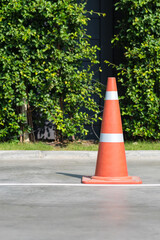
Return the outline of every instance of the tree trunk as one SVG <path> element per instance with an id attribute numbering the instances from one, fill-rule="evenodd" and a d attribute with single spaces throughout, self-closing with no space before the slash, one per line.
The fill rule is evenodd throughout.
<path id="1" fill-rule="evenodd" d="M 24 131 L 24 127 L 22 125 L 22 136 L 20 136 L 20 142 L 30 142 L 29 135 L 30 134 L 26 131 Z M 27 106 L 26 99 L 23 99 L 24 104 L 21 108 L 22 115 L 23 113 L 25 116 L 25 124 L 27 125 L 28 124 L 27 113 Z"/>
<path id="2" fill-rule="evenodd" d="M 22 134 L 20 137 L 20 141 L 21 143 L 24 142 L 35 142 L 35 137 L 34 132 L 29 133 L 28 131 L 24 130 L 24 125 L 25 125 L 29 126 L 32 130 L 33 128 L 32 112 L 29 104 L 29 102 L 27 105 L 26 99 L 23 99 L 24 104 L 21 108 L 21 113 L 25 115 L 25 122 L 23 126 L 22 124 L 21 128 Z"/>
<path id="3" fill-rule="evenodd" d="M 27 118 L 28 124 L 31 128 L 32 129 L 33 129 L 33 125 L 32 112 L 29 104 L 28 102 L 27 109 Z M 34 132 L 30 132 L 32 133 L 29 133 L 29 139 L 31 142 L 35 142 L 35 137 Z"/>

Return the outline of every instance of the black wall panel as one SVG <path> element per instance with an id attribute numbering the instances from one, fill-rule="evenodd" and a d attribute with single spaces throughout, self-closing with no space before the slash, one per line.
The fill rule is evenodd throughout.
<path id="1" fill-rule="evenodd" d="M 107 77 L 112 76 L 113 76 L 113 72 L 111 68 L 107 66 L 104 62 L 104 60 L 108 60 L 112 62 L 113 62 L 113 50 L 111 44 L 111 40 L 113 36 L 113 0 L 88 0 L 87 3 L 87 10 L 92 10 L 96 12 L 105 13 L 107 14 L 104 18 L 103 16 L 99 17 L 98 15 L 94 14 L 90 16 L 91 20 L 89 23 L 88 28 L 88 34 L 92 35 L 91 41 L 91 45 L 93 41 L 93 43 L 98 45 L 101 49 L 100 53 L 98 53 L 98 58 L 100 61 L 100 65 L 94 67 L 95 75 L 95 79 L 99 80 L 100 82 L 106 86 L 107 81 Z M 87 137 L 90 139 L 97 139 L 97 135 L 98 137 L 100 132 L 101 123 L 99 120 L 98 122 L 93 125 L 95 126 L 88 126 L 89 133 Z M 96 98 L 97 103 L 101 106 L 103 106 L 104 102 L 102 98 L 102 100 Z M 102 71 L 103 72 L 99 72 L 99 67 L 101 67 Z M 102 116 L 103 112 L 101 112 L 100 116 Z M 104 108 L 100 107 L 101 111 L 102 110 Z M 105 96 L 105 89 L 103 93 Z"/>

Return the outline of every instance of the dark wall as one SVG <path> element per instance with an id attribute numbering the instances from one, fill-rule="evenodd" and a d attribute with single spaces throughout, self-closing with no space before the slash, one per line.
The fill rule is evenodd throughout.
<path id="1" fill-rule="evenodd" d="M 94 14 L 90 16 L 91 20 L 89 23 L 88 28 L 88 34 L 92 35 L 91 42 L 91 43 L 96 44 L 100 46 L 101 50 L 99 54 L 99 58 L 101 63 L 101 68 L 103 69 L 102 73 L 97 74 L 96 77 L 98 77 L 102 83 L 106 84 L 106 81 L 108 76 L 112 76 L 112 69 L 107 67 L 107 66 L 104 62 L 104 60 L 108 60 L 112 62 L 113 62 L 113 50 L 111 45 L 111 41 L 113 34 L 113 1 L 111 0 L 88 0 L 87 3 L 87 8 L 88 10 L 92 10 L 96 12 L 106 13 L 106 17 L 99 17 L 98 15 Z"/>
<path id="2" fill-rule="evenodd" d="M 88 34 L 92 36 L 91 40 L 91 44 L 95 44 L 99 46 L 100 46 L 101 50 L 98 54 L 98 57 L 100 61 L 100 66 L 103 72 L 99 72 L 99 66 L 96 66 L 94 70 L 95 72 L 95 79 L 99 80 L 100 82 L 106 86 L 108 76 L 113 76 L 113 71 L 111 67 L 107 67 L 107 64 L 103 62 L 106 60 L 113 62 L 114 60 L 114 53 L 113 49 L 111 45 L 111 40 L 113 36 L 114 28 L 113 24 L 114 20 L 113 4 L 113 0 L 88 0 L 87 5 L 87 10 L 92 10 L 96 12 L 105 13 L 107 13 L 105 17 L 101 16 L 100 18 L 97 14 L 94 14 L 90 16 L 91 20 L 89 23 L 88 28 Z M 89 131 L 87 138 L 92 139 L 97 139 L 97 136 L 99 136 L 101 123 L 99 120 L 98 122 L 91 126 L 87 127 Z M 97 99 L 96 99 L 98 104 L 103 107 L 104 102 L 103 100 Z M 102 115 L 103 111 L 100 115 L 101 117 Z M 105 91 L 103 93 L 105 96 Z M 103 110 L 103 108 L 100 109 Z"/>

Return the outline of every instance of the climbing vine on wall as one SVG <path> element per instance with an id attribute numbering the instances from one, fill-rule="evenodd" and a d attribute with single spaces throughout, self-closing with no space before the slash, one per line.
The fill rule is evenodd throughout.
<path id="1" fill-rule="evenodd" d="M 111 43 L 123 48 L 124 54 L 124 61 L 117 66 L 116 67 L 118 71 L 118 79 L 121 84 L 121 95 L 120 101 L 123 120 L 123 125 L 126 138 L 133 140 L 134 139 L 160 139 L 160 65 L 160 3 L 156 0 L 119 0 L 115 5 L 115 10 L 120 13 L 121 17 L 117 25 L 118 31 Z M 112 65 L 107 60 L 107 64 Z"/>
<path id="2" fill-rule="evenodd" d="M 82 1 L 78 4 L 76 0 L 10 0 L 1 0 L 0 5 L 0 140 L 9 140 L 26 131 L 32 133 L 34 123 L 32 117 L 35 111 L 39 113 L 39 118 L 34 120 L 47 119 L 51 121 L 55 124 L 57 132 L 61 136 L 72 137 L 79 133 L 83 135 L 87 135 L 86 125 L 98 120 L 97 114 L 99 110 L 98 106 L 93 97 L 96 94 L 101 97 L 99 84 L 94 84 L 92 80 L 94 73 L 92 70 L 93 65 L 98 64 L 97 55 L 98 47 L 90 44 L 90 36 L 87 35 L 86 30 L 89 19 L 85 9 L 86 1 Z M 88 66 L 84 68 L 82 64 L 85 58 L 88 62 Z M 27 116 L 23 110 L 24 105 L 27 106 Z M 89 117 L 89 111 L 93 113 Z"/>

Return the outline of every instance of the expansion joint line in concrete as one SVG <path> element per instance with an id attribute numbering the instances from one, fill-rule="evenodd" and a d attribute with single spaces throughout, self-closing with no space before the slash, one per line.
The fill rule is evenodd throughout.
<path id="1" fill-rule="evenodd" d="M 144 187 L 160 187 L 160 184 L 85 184 L 63 183 L 0 183 L 0 187 L 7 186 L 7 187 L 14 186 L 16 187 L 21 186 L 25 186 L 34 187 L 38 186 L 42 187 L 57 186 L 64 186 L 81 187 L 135 187 L 139 188 Z"/>

